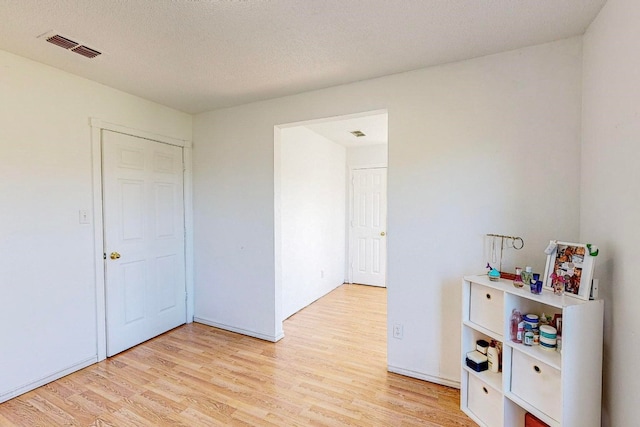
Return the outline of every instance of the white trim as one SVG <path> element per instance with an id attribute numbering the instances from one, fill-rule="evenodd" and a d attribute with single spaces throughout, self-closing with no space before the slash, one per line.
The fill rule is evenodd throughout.
<path id="1" fill-rule="evenodd" d="M 94 118 L 91 122 L 92 165 L 93 207 L 94 245 L 95 298 L 96 310 L 96 316 L 97 360 L 100 361 L 106 359 L 106 312 L 105 289 L 103 217 L 102 202 L 102 169 L 101 164 L 102 160 L 101 149 L 101 128 L 94 125 Z"/>
<path id="2" fill-rule="evenodd" d="M 276 342 L 285 337 L 283 331 L 277 335 L 268 335 L 249 330 L 244 329 L 231 326 L 213 321 L 197 317 L 194 317 L 194 322 L 203 324 L 209 326 L 228 331 L 252 337 L 272 342 Z"/>
<path id="3" fill-rule="evenodd" d="M 102 175 L 102 130 L 107 130 L 180 147 L 183 149 L 183 157 L 184 169 L 183 173 L 185 240 L 185 290 L 187 294 L 185 323 L 193 322 L 194 308 L 194 288 L 193 267 L 194 263 L 193 250 L 193 233 L 192 142 L 124 126 L 103 121 L 96 118 L 90 118 L 92 154 L 94 233 L 95 288 L 97 347 L 97 362 L 106 359 L 106 317 L 104 251 Z"/>
<path id="4" fill-rule="evenodd" d="M 281 130 L 279 126 L 274 126 L 274 157 L 273 161 L 274 165 L 274 274 L 275 320 L 275 329 L 274 333 L 278 336 L 283 335 L 283 323 L 285 319 L 283 317 L 283 300 L 282 253 L 282 240 L 281 231 L 282 227 L 281 210 L 282 203 L 281 200 L 281 189 L 282 185 L 281 180 Z"/>
<path id="5" fill-rule="evenodd" d="M 103 120 L 91 117 L 90 122 L 91 127 L 96 127 L 102 129 L 133 136 L 154 141 L 182 147 L 192 147 L 191 141 L 162 135 L 147 131 L 138 129 L 103 121 Z"/>
<path id="6" fill-rule="evenodd" d="M 185 230 L 185 274 L 187 298 L 186 301 L 186 323 L 192 323 L 194 316 L 194 307 L 195 303 L 194 298 L 194 252 L 193 215 L 193 151 L 190 144 L 183 147 L 184 172 L 183 179 L 184 214 Z"/>
<path id="7" fill-rule="evenodd" d="M 380 168 L 388 169 L 388 165 L 385 163 L 373 163 L 375 164 L 363 165 L 349 165 L 349 168 L 350 172 L 355 171 L 353 170 L 370 169 L 382 169 Z"/>
<path id="8" fill-rule="evenodd" d="M 432 376 L 430 375 L 389 365 L 388 364 L 387 369 L 390 372 L 418 379 L 427 381 L 433 383 L 455 388 L 460 389 L 460 381 L 453 380 L 445 378 Z"/>
<path id="9" fill-rule="evenodd" d="M 291 127 L 306 126 L 315 124 L 335 121 L 339 121 L 382 114 L 387 114 L 389 109 L 381 109 L 366 111 L 355 113 L 332 116 L 324 117 L 315 119 L 305 120 L 276 125 L 277 128 L 283 129 Z"/>
<path id="10" fill-rule="evenodd" d="M 66 368 L 32 382 L 23 385 L 15 389 L 2 394 L 0 394 L 0 403 L 7 401 L 15 397 L 44 385 L 61 378 L 73 372 L 77 371 L 93 364 L 98 361 L 96 356 L 92 356 L 89 358 L 85 359 Z"/>

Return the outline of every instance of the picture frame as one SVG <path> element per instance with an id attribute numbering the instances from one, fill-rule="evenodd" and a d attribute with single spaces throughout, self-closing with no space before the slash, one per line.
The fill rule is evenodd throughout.
<path id="1" fill-rule="evenodd" d="M 557 332 L 557 336 L 562 336 L 562 314 L 558 313 L 559 314 L 555 314 L 551 323 L 551 326 L 555 327 Z"/>
<path id="2" fill-rule="evenodd" d="M 589 300 L 595 261 L 586 244 L 555 241 L 551 241 L 549 246 L 554 248 L 548 252 L 543 283 L 543 289 L 557 292 L 560 291 L 566 295 L 584 300 Z"/>

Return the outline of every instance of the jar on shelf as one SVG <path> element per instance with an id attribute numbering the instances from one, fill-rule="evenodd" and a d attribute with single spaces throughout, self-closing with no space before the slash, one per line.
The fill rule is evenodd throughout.
<path id="1" fill-rule="evenodd" d="M 525 330 L 523 338 L 523 341 L 524 345 L 528 346 L 532 346 L 534 343 L 534 334 L 531 325 L 527 324 L 525 326 Z"/>

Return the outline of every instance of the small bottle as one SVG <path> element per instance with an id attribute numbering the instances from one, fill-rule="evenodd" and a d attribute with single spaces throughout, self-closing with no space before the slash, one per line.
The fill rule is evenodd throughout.
<path id="1" fill-rule="evenodd" d="M 524 338 L 524 321 L 521 321 L 518 323 L 517 332 L 515 343 L 522 343 Z"/>
<path id="2" fill-rule="evenodd" d="M 499 359 L 498 352 L 495 341 L 492 341 L 487 351 L 488 365 L 488 369 L 492 372 L 497 373 L 499 370 Z"/>
<path id="3" fill-rule="evenodd" d="M 542 313 L 539 317 L 539 325 L 545 325 L 549 324 L 549 321 L 545 313 Z"/>
<path id="4" fill-rule="evenodd" d="M 532 346 L 534 342 L 534 334 L 532 329 L 530 325 L 526 324 L 525 327 L 524 337 L 523 341 L 524 345 L 528 346 Z"/>
<path id="5" fill-rule="evenodd" d="M 515 309 L 513 309 L 510 321 L 510 339 L 514 342 L 518 342 L 517 340 L 518 326 L 520 322 L 521 324 L 522 318 L 521 313 Z"/>
<path id="6" fill-rule="evenodd" d="M 563 276 L 559 275 L 555 272 L 554 272 L 550 275 L 551 281 L 551 285 L 555 294 L 560 296 L 564 294 L 565 280 Z"/>
<path id="7" fill-rule="evenodd" d="M 523 281 L 525 285 L 530 286 L 532 282 L 533 276 L 532 267 L 530 266 L 525 266 L 525 271 L 521 273 L 522 281 Z"/>
<path id="8" fill-rule="evenodd" d="M 557 295 L 561 296 L 564 295 L 564 284 L 562 281 L 558 281 L 551 286 L 553 286 L 554 294 Z"/>
<path id="9" fill-rule="evenodd" d="M 513 285 L 517 288 L 521 288 L 525 285 L 522 279 L 522 268 L 516 266 L 515 271 L 515 277 L 513 281 Z"/>

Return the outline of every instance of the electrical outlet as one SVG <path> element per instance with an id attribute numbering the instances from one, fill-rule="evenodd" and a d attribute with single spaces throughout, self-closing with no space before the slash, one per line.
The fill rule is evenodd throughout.
<path id="1" fill-rule="evenodd" d="M 321 270 L 320 273 L 320 277 L 323 278 L 324 278 L 324 270 Z"/>
<path id="2" fill-rule="evenodd" d="M 395 324 L 393 328 L 393 337 L 397 339 L 402 339 L 403 337 L 403 325 L 401 324 Z"/>

